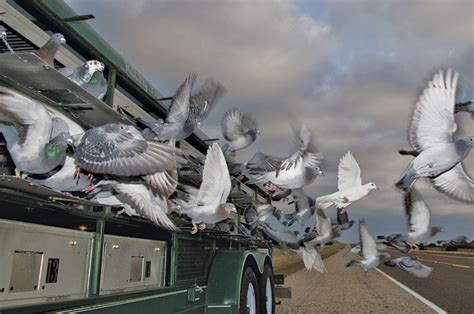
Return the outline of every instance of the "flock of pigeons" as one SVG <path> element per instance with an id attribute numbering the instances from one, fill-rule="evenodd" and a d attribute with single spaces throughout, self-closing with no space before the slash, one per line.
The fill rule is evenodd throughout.
<path id="1" fill-rule="evenodd" d="M 209 147 L 201 172 L 202 180 L 199 188 L 178 183 L 178 169 L 192 162 L 175 143 L 190 136 L 224 94 L 226 89 L 214 79 L 207 79 L 203 85 L 193 90 L 197 75 L 191 74 L 181 84 L 172 98 L 167 119 L 153 121 L 139 120 L 145 129 L 121 123 L 112 123 L 86 130 L 60 112 L 5 86 L 0 87 L 0 131 L 5 137 L 8 149 L 18 172 L 23 178 L 58 191 L 74 193 L 98 203 L 122 208 L 126 214 L 145 217 L 160 227 L 176 231 L 180 230 L 169 217 L 173 213 L 190 218 L 194 234 L 227 220 L 231 212 L 236 212 L 236 207 L 227 200 L 236 181 L 252 184 L 263 184 L 274 201 L 286 199 L 292 194 L 295 211 L 286 215 L 270 204 L 248 207 L 243 211 L 245 222 L 239 231 L 246 235 L 263 235 L 281 248 L 300 254 L 307 269 L 326 270 L 318 251 L 353 226 L 354 222 L 348 218 L 347 207 L 365 197 L 377 187 L 374 182 L 362 184 L 360 167 L 350 151 L 341 158 L 338 169 L 338 185 L 335 193 L 315 198 L 308 196 L 303 189 L 323 173 L 319 166 L 323 157 L 314 145 L 314 135 L 307 125 L 290 116 L 289 121 L 297 141 L 297 148 L 289 157 L 275 157 L 259 152 L 245 163 L 228 165 L 226 157 L 235 157 L 237 152 L 251 145 L 260 134 L 255 117 L 234 109 L 227 112 L 222 119 L 222 134 L 227 143 L 221 148 L 216 142 Z M 404 192 L 405 211 L 409 228 L 408 233 L 382 236 L 383 243 L 409 254 L 443 229 L 430 225 L 430 210 L 419 193 L 413 186 L 417 178 L 428 177 L 434 188 L 457 200 L 474 203 L 474 181 L 467 176 L 461 163 L 474 145 L 474 138 L 452 139 L 456 128 L 454 113 L 460 111 L 474 112 L 472 102 L 455 106 L 455 94 L 458 75 L 448 70 L 445 76 L 440 71 L 428 85 L 416 105 L 409 136 L 412 151 L 400 151 L 415 157 L 403 174 L 396 186 Z M 105 96 L 108 84 L 103 75 L 104 64 L 96 60 L 91 60 L 76 68 L 63 68 L 58 71 L 99 99 Z M 390 257 L 387 253 L 380 252 L 380 246 L 369 233 L 366 222 L 360 219 L 358 226 L 361 242 L 350 251 L 361 256 L 362 260 L 349 262 L 346 266 L 357 266 L 367 271 Z M 415 276 L 426 278 L 432 271 L 414 257 L 409 255 L 386 262 L 390 266 L 397 266 Z M 61 34 L 54 34 L 48 42 L 36 52 L 37 56 L 53 67 L 56 52 L 65 39 Z M 331 219 L 325 211 L 333 204 L 337 210 L 337 219 Z"/>

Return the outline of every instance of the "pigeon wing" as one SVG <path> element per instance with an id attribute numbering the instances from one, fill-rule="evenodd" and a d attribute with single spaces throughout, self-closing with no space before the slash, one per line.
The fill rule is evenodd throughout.
<path id="1" fill-rule="evenodd" d="M 328 219 L 326 214 L 322 208 L 318 207 L 316 211 L 316 219 L 317 217 L 316 226 L 316 230 L 319 236 L 327 235 L 331 233 L 331 224 L 330 219 Z"/>
<path id="2" fill-rule="evenodd" d="M 122 176 L 134 176 L 151 174 L 174 169 L 176 162 L 186 162 L 183 158 L 177 155 L 180 151 L 176 147 L 171 147 L 166 144 L 146 140 L 130 136 L 127 132 L 121 130 L 111 133 L 104 132 L 103 129 L 96 128 L 86 131 L 75 151 L 75 163 L 85 170 L 94 173 L 104 173 Z"/>
<path id="3" fill-rule="evenodd" d="M 430 223 L 431 213 L 429 208 L 423 199 L 420 193 L 413 187 L 410 191 L 404 195 L 405 214 L 406 214 L 408 225 L 410 232 L 421 232 L 425 231 L 430 227 Z"/>
<path id="4" fill-rule="evenodd" d="M 340 160 L 338 170 L 338 187 L 339 191 L 347 189 L 355 186 L 359 186 L 362 184 L 360 175 L 361 171 L 359 166 L 357 162 L 351 153 L 347 152 Z"/>
<path id="5" fill-rule="evenodd" d="M 226 90 L 222 84 L 218 82 L 211 78 L 208 78 L 205 82 L 200 88 L 193 92 L 190 98 L 190 109 L 188 120 L 196 121 L 195 123 L 199 122 L 205 119 L 210 111 L 213 107 L 223 96 L 226 92 Z"/>
<path id="6" fill-rule="evenodd" d="M 197 197 L 198 205 L 225 204 L 228 196 L 231 190 L 231 183 L 230 176 L 225 158 L 220 147 L 217 143 L 214 143 L 208 150 L 204 166 L 202 182 Z"/>
<path id="7" fill-rule="evenodd" d="M 409 141 L 412 147 L 418 151 L 422 151 L 428 148 L 439 144 L 452 142 L 452 137 L 457 128 L 454 118 L 455 95 L 458 78 L 458 73 L 454 73 L 449 69 L 444 77 L 442 71 L 439 71 L 428 84 L 416 104 L 409 133 Z"/>
<path id="8" fill-rule="evenodd" d="M 377 256 L 376 243 L 375 241 L 368 231 L 367 226 L 365 220 L 361 219 L 363 220 L 359 220 L 359 233 L 361 248 L 361 252 L 364 259 L 375 259 Z"/>
<path id="9" fill-rule="evenodd" d="M 196 77 L 196 73 L 191 73 L 179 87 L 172 99 L 171 104 L 169 110 L 168 116 L 165 121 L 170 124 L 174 124 L 182 126 L 188 118 L 189 112 L 189 103 L 191 91 Z"/>
<path id="10" fill-rule="evenodd" d="M 222 131 L 224 138 L 228 141 L 233 141 L 245 135 L 246 131 L 257 128 L 257 123 L 255 118 L 249 114 L 245 114 L 235 109 L 230 109 L 224 116 L 221 123 Z"/>
<path id="11" fill-rule="evenodd" d="M 435 178 L 431 179 L 431 182 L 435 189 L 445 194 L 451 198 L 461 201 L 469 203 L 474 203 L 474 181 L 468 176 L 463 167 L 461 163 L 460 163 L 449 171 L 446 172 Z"/>

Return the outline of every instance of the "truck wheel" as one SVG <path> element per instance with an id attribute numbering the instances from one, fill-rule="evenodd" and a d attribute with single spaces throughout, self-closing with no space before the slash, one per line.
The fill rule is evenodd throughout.
<path id="1" fill-rule="evenodd" d="M 255 314 L 259 312 L 258 310 L 260 306 L 260 299 L 258 286 L 258 282 L 254 272 L 251 267 L 247 267 L 245 271 L 242 279 L 240 297 L 240 314 Z"/>
<path id="2" fill-rule="evenodd" d="M 266 263 L 262 276 L 262 309 L 263 307 L 262 313 L 272 314 L 275 313 L 275 304 L 274 287 L 274 283 L 273 272 L 270 266 Z"/>

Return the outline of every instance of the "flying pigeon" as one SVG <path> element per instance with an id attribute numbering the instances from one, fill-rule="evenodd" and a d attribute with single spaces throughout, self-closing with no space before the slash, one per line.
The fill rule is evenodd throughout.
<path id="1" fill-rule="evenodd" d="M 35 52 L 36 55 L 51 66 L 54 67 L 54 59 L 57 52 L 60 46 L 61 45 L 66 43 L 66 41 L 63 35 L 59 33 L 54 33 L 50 38 L 42 47 Z"/>
<path id="2" fill-rule="evenodd" d="M 139 119 L 148 129 L 145 129 L 143 133 L 144 137 L 149 140 L 166 141 L 173 139 L 178 140 L 178 135 L 181 139 L 183 130 L 190 113 L 190 98 L 192 89 L 197 76 L 195 73 L 191 73 L 179 87 L 172 99 L 171 102 L 168 115 L 165 121 L 160 119 L 157 121 L 152 123 Z"/>
<path id="3" fill-rule="evenodd" d="M 454 118 L 454 102 L 458 77 L 458 74 L 448 70 L 445 77 L 442 71 L 434 75 L 433 80 L 428 83 L 428 87 L 424 90 L 416 105 L 409 133 L 409 143 L 419 154 L 409 165 L 395 185 L 406 193 L 419 177 L 429 177 L 434 187 L 451 198 L 470 203 L 474 202 L 474 181 L 467 176 L 461 163 L 474 145 L 474 137 L 470 137 L 454 140 L 453 135 L 458 127 Z"/>
<path id="4" fill-rule="evenodd" d="M 53 147 L 48 145 L 55 124 L 60 123 L 58 120 L 53 120 L 45 105 L 22 94 L 4 86 L 0 86 L 0 130 L 3 134 L 7 143 L 7 148 L 18 170 L 30 174 L 45 174 L 64 163 L 65 155 L 66 151 L 58 151 Z"/>
<path id="5" fill-rule="evenodd" d="M 387 253 L 381 253 L 377 251 L 376 245 L 375 241 L 368 231 L 366 223 L 364 219 L 360 219 L 358 227 L 359 227 L 359 235 L 361 247 L 362 257 L 363 259 L 360 261 L 353 260 L 347 263 L 346 267 L 350 267 L 355 266 L 362 268 L 366 273 L 370 269 L 376 267 L 382 262 L 391 256 Z"/>
<path id="6" fill-rule="evenodd" d="M 237 211 L 234 205 L 226 202 L 231 190 L 231 181 L 226 161 L 221 149 L 215 142 L 208 150 L 204 166 L 202 181 L 199 190 L 191 187 L 186 187 L 186 190 L 189 194 L 189 199 L 185 201 L 178 200 L 179 207 L 178 212 L 186 215 L 192 219 L 193 227 L 192 234 L 198 233 L 198 223 L 201 231 L 205 229 L 207 224 L 214 224 L 227 218 L 231 211 Z"/>
<path id="7" fill-rule="evenodd" d="M 145 184 L 141 181 L 126 180 L 122 179 L 121 181 L 115 180 L 102 180 L 94 187 L 100 191 L 104 187 L 111 187 L 115 193 L 115 195 L 110 195 L 106 198 L 96 197 L 91 199 L 104 204 L 115 206 L 120 205 L 124 207 L 125 211 L 129 214 L 133 214 L 135 213 L 148 219 L 157 225 L 168 230 L 175 231 L 179 230 L 170 219 L 167 215 L 168 207 L 167 198 L 155 193 Z M 120 204 L 116 204 L 118 200 Z"/>
<path id="8" fill-rule="evenodd" d="M 304 243 L 306 247 L 313 247 L 317 245 L 324 249 L 325 244 L 331 241 L 340 236 L 341 231 L 338 227 L 334 228 L 332 227 L 331 220 L 324 211 L 321 207 L 317 207 L 316 212 L 316 219 L 317 217 L 316 226 L 316 230 L 318 235 L 312 240 Z"/>
<path id="9" fill-rule="evenodd" d="M 119 123 L 110 123 L 105 125 L 87 130 L 82 137 L 74 152 L 75 162 L 79 168 L 95 174 L 99 173 L 120 176 L 135 176 L 148 175 L 169 170 L 174 170 L 177 164 L 185 163 L 186 161 L 181 155 L 181 151 L 173 146 L 153 141 L 147 141 L 135 127 Z"/>
<path id="10" fill-rule="evenodd" d="M 472 101 L 469 101 L 461 103 L 457 103 L 456 102 L 454 111 L 455 113 L 462 112 L 466 112 L 470 113 L 472 118 L 474 118 L 474 100 L 470 100 Z"/>
<path id="11" fill-rule="evenodd" d="M 341 213 L 346 212 L 346 207 L 355 202 L 360 200 L 369 194 L 371 190 L 377 189 L 377 186 L 372 182 L 366 184 L 362 184 L 360 173 L 361 171 L 359 166 L 352 154 L 348 152 L 340 159 L 338 170 L 338 191 L 332 194 L 319 197 L 316 199 L 316 203 L 324 209 L 325 209 L 334 204 L 338 208 L 342 209 Z"/>
<path id="12" fill-rule="evenodd" d="M 104 69 L 104 65 L 102 62 L 95 60 L 89 60 L 79 66 L 74 68 L 72 67 L 66 67 L 58 69 L 61 74 L 68 78 L 75 83 L 85 89 L 89 86 L 91 86 L 90 82 L 95 74 L 98 72 L 102 73 Z M 96 80 L 98 79 L 96 75 Z"/>
<path id="13" fill-rule="evenodd" d="M 323 174 L 319 166 L 323 157 L 321 153 L 317 151 L 313 142 L 313 135 L 305 124 L 293 128 L 298 137 L 298 149 L 289 157 L 285 159 L 281 159 L 260 153 L 255 154 L 253 158 L 242 166 L 245 168 L 244 173 L 248 173 L 255 176 L 245 183 L 251 184 L 258 183 L 271 182 L 282 189 L 298 189 L 310 184 L 315 180 L 317 176 Z"/>
<path id="14" fill-rule="evenodd" d="M 461 235 L 449 240 L 443 240 L 437 241 L 440 246 L 450 246 L 459 247 L 471 245 L 471 247 L 473 242 L 474 244 L 474 239 L 463 235 Z"/>
<path id="15" fill-rule="evenodd" d="M 223 116 L 221 124 L 222 132 L 225 139 L 228 143 L 224 149 L 232 155 L 235 155 L 236 151 L 241 150 L 251 145 L 256 140 L 257 136 L 260 132 L 257 127 L 257 121 L 253 116 L 247 113 L 243 113 L 235 109 L 231 109 Z"/>
<path id="16" fill-rule="evenodd" d="M 347 211 L 343 213 L 343 209 L 339 208 L 337 208 L 337 224 L 340 230 L 346 230 L 350 229 L 353 225 L 354 224 L 354 220 L 349 220 Z"/>
<path id="17" fill-rule="evenodd" d="M 222 84 L 210 78 L 205 81 L 206 82 L 190 95 L 189 114 L 183 128 L 176 137 L 177 142 L 190 136 L 198 125 L 207 117 L 210 111 L 226 92 L 226 90 Z"/>
<path id="18" fill-rule="evenodd" d="M 397 234 L 386 237 L 388 244 L 406 253 L 410 253 L 411 251 L 420 249 L 418 245 L 427 241 L 438 233 L 443 231 L 442 227 L 437 226 L 432 228 L 430 224 L 431 220 L 431 213 L 430 209 L 424 201 L 420 193 L 413 187 L 410 191 L 404 195 L 405 214 L 409 231 L 406 235 Z"/>
<path id="19" fill-rule="evenodd" d="M 310 270 L 314 269 L 321 273 L 327 272 L 327 270 L 321 257 L 316 247 L 301 247 L 296 251 L 299 256 L 301 256 L 306 269 Z"/>
<path id="20" fill-rule="evenodd" d="M 299 221 L 300 225 L 304 225 L 304 221 L 315 214 L 315 201 L 312 197 L 307 196 L 303 189 L 294 189 L 292 194 L 294 199 L 295 209 L 294 218 L 287 224 L 291 224 L 295 221 Z"/>
<path id="21" fill-rule="evenodd" d="M 418 278 L 427 278 L 432 272 L 432 268 L 425 265 L 420 262 L 417 257 L 411 256 L 404 256 L 383 263 L 387 266 L 392 267 L 397 267 L 411 275 Z"/>

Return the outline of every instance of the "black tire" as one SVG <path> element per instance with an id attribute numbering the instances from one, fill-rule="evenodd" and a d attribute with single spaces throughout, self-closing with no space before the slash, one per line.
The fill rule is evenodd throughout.
<path id="1" fill-rule="evenodd" d="M 247 306 L 247 294 L 249 290 L 251 284 L 255 293 L 255 305 L 256 313 L 259 313 L 260 305 L 260 291 L 257 279 L 255 274 L 253 270 L 250 266 L 247 266 L 245 270 L 242 278 L 240 296 L 240 313 L 245 314 L 249 313 Z"/>
<path id="2" fill-rule="evenodd" d="M 275 312 L 275 303 L 274 284 L 274 280 L 272 268 L 271 269 L 270 265 L 266 264 L 264 267 L 264 270 L 262 275 L 261 288 L 261 296 L 262 294 L 261 303 L 262 313 L 270 314 L 274 314 Z M 268 300 L 267 291 L 267 282 L 269 281 L 271 288 L 271 300 Z M 271 310 L 267 312 L 267 301 L 271 301 Z"/>

